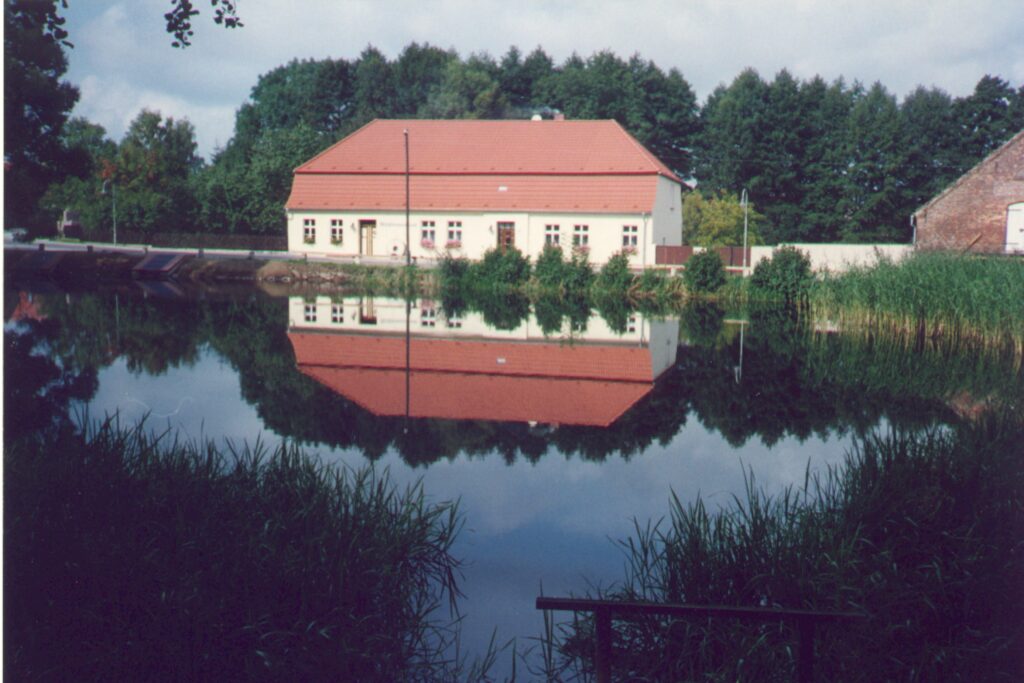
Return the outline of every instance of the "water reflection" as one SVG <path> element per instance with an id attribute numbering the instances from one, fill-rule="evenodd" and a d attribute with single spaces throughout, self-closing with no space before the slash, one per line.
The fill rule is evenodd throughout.
<path id="1" fill-rule="evenodd" d="M 614 332 L 598 318 L 585 331 L 563 330 L 572 337 L 552 338 L 533 314 L 511 329 L 500 330 L 485 324 L 483 313 L 467 312 L 453 316 L 426 298 L 410 303 L 397 299 L 290 297 L 288 334 L 300 372 L 377 416 L 529 423 L 530 427 L 572 425 L 608 427 L 653 390 L 656 380 L 675 363 L 679 326 L 676 320 L 650 320 L 633 313 L 625 333 Z"/>

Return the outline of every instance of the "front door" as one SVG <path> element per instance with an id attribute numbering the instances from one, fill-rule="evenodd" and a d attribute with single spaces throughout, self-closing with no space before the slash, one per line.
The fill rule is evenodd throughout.
<path id="1" fill-rule="evenodd" d="M 1007 228 L 1005 249 L 1006 253 L 1024 253 L 1024 202 L 1009 205 L 1007 213 Z"/>
<path id="2" fill-rule="evenodd" d="M 515 245 L 515 231 L 513 222 L 497 222 L 497 245 L 499 249 L 503 251 Z"/>
<path id="3" fill-rule="evenodd" d="M 360 255 L 373 256 L 373 245 L 376 222 L 375 220 L 359 220 L 360 236 Z"/>

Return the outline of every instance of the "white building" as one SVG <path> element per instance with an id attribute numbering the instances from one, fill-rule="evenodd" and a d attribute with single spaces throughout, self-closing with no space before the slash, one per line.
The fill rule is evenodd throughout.
<path id="1" fill-rule="evenodd" d="M 415 259 L 436 259 L 448 254 L 478 259 L 490 248 L 510 244 L 534 259 L 548 242 L 588 252 L 591 262 L 599 264 L 625 248 L 635 268 L 654 264 L 656 245 L 681 245 L 681 182 L 677 176 L 614 121 L 585 121 L 375 120 L 296 169 L 286 209 L 289 251 L 326 256 L 404 259 L 406 244 L 407 180 L 411 254 Z M 408 175 L 406 163 L 406 131 L 408 135 Z"/>

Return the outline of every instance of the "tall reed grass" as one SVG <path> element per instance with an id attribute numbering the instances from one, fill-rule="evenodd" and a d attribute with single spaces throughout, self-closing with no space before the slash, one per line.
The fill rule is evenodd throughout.
<path id="1" fill-rule="evenodd" d="M 1024 354 L 1024 263 L 1017 259 L 995 257 L 963 256 L 941 253 L 918 253 L 898 263 L 883 260 L 871 267 L 854 268 L 842 274 L 824 276 L 815 283 L 810 294 L 811 312 L 817 318 L 825 318 L 838 323 L 842 328 L 865 328 L 889 334 L 921 338 L 945 337 L 954 340 L 968 339 L 986 346 L 1009 346 L 1017 356 Z"/>
<path id="2" fill-rule="evenodd" d="M 1024 467 L 1024 428 L 1017 413 L 996 413 L 953 430 L 929 430 L 913 433 L 877 433 L 859 441 L 843 465 L 806 478 L 804 486 L 769 497 L 748 477 L 746 495 L 719 510 L 710 510 L 701 499 L 687 505 L 673 496 L 668 524 L 637 524 L 635 536 L 622 542 L 628 563 L 625 580 L 600 596 L 677 603 L 780 607 L 863 612 L 868 620 L 819 628 L 816 669 L 822 681 L 1021 680 L 1024 638 Z M 794 635 L 784 626 L 745 625 L 725 620 L 674 621 L 664 617 L 615 622 L 614 679 L 620 680 L 792 681 L 795 661 Z M 559 655 L 550 672 L 564 678 L 592 671 L 593 622 L 582 618 L 551 635 Z"/>
<path id="3" fill-rule="evenodd" d="M 330 468 L 288 446 L 271 452 L 261 446 L 220 449 L 208 443 L 186 443 L 152 436 L 140 426 L 126 430 L 108 421 L 81 434 L 68 432 L 48 441 L 26 440 L 5 444 L 5 672 L 11 680 L 433 680 L 457 677 L 471 670 L 450 658 L 450 646 L 459 628 L 455 607 L 459 566 L 451 548 L 462 522 L 455 503 L 428 503 L 420 484 L 400 491 L 384 472 Z"/>

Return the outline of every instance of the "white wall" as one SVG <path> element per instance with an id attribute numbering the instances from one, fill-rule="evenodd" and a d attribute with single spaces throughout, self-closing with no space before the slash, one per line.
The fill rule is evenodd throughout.
<path id="1" fill-rule="evenodd" d="M 626 332 L 620 334 L 612 330 L 604 320 L 596 316 L 589 318 L 585 332 L 571 330 L 568 320 L 564 321 L 562 331 L 546 337 L 532 313 L 517 329 L 499 330 L 486 325 L 480 312 L 467 312 L 460 319 L 448 320 L 437 301 L 421 299 L 413 302 L 411 313 L 411 333 L 419 336 L 464 337 L 528 341 L 554 340 L 571 336 L 575 342 L 617 342 L 641 345 L 655 335 L 659 342 L 659 363 L 664 364 L 666 356 L 678 343 L 678 324 L 676 320 L 649 322 L 639 313 L 632 313 L 628 319 Z M 391 298 L 350 296 L 333 298 L 321 295 L 308 299 L 299 296 L 289 297 L 289 330 L 354 331 L 393 335 L 406 333 L 405 300 Z M 372 309 L 377 321 L 371 324 L 360 322 L 360 314 Z M 340 314 L 338 322 L 334 320 L 335 309 Z M 674 362 L 674 351 L 669 363 Z"/>
<path id="2" fill-rule="evenodd" d="M 638 226 L 638 242 L 635 254 L 629 258 L 632 266 L 653 265 L 655 244 L 679 244 L 681 239 L 679 219 L 680 204 L 677 185 L 660 177 L 655 214 L 588 214 L 497 212 L 414 212 L 410 213 L 411 254 L 417 259 L 437 259 L 447 254 L 479 259 L 487 249 L 497 246 L 497 223 L 513 222 L 515 226 L 515 246 L 535 260 L 545 245 L 545 225 L 559 225 L 560 244 L 567 257 L 571 253 L 575 224 L 588 225 L 589 261 L 601 265 L 623 248 L 623 228 L 627 225 Z M 287 230 L 289 251 L 327 256 L 355 256 L 360 254 L 359 220 L 373 220 L 377 222 L 373 247 L 373 256 L 400 259 L 404 256 L 405 232 L 405 212 L 366 212 L 310 211 L 288 211 Z M 449 220 L 462 222 L 461 248 L 446 249 Z M 435 239 L 433 248 L 422 246 L 421 239 L 422 221 L 434 221 Z M 314 244 L 305 244 L 303 240 L 305 219 L 315 220 L 316 236 Z M 331 245 L 331 219 L 342 221 L 342 245 Z"/>
<path id="3" fill-rule="evenodd" d="M 897 262 L 913 252 L 914 246 L 907 244 L 788 244 L 806 253 L 810 257 L 812 270 L 816 272 L 823 271 L 842 272 L 854 266 L 869 266 L 875 264 L 881 256 Z M 751 248 L 751 267 L 755 266 L 760 261 L 771 256 L 775 249 L 782 245 L 774 246 L 755 246 Z"/>

